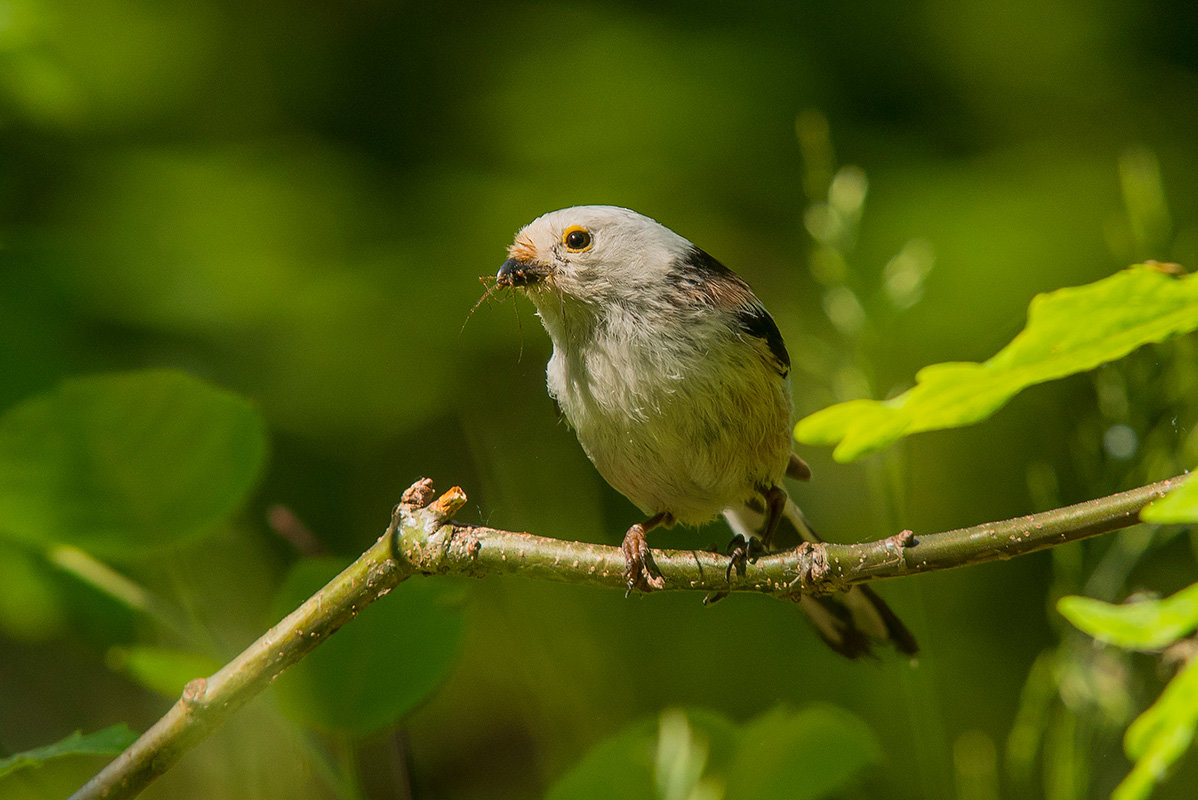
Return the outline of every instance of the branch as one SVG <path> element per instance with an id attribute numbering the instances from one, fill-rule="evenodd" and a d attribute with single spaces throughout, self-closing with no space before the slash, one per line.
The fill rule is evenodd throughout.
<path id="1" fill-rule="evenodd" d="M 688 550 L 653 550 L 652 558 L 665 583 L 665 590 L 744 591 L 786 596 L 799 592 L 819 594 L 845 589 L 854 584 L 1011 558 L 1138 524 L 1138 510 L 1182 483 L 1183 475 L 1128 491 L 1041 513 L 949 531 L 916 536 L 909 530 L 877 541 L 853 544 L 821 543 L 763 556 L 746 565 L 745 573 L 730 587 L 725 579 L 728 557 L 714 552 Z M 409 554 L 419 572 L 478 576 L 511 573 L 535 578 L 624 589 L 624 558 L 619 548 L 550 538 L 483 527 L 452 525 L 438 532 L 436 550 Z"/>
<path id="2" fill-rule="evenodd" d="M 402 538 L 419 538 L 443 526 L 466 499 L 460 489 L 427 506 L 432 484 L 421 482 L 407 491 L 384 535 L 360 557 L 303 604 L 211 677 L 199 678 L 188 683 L 180 700 L 157 722 L 120 755 L 72 796 L 72 800 L 134 797 L 243 704 L 263 690 L 281 672 L 298 661 L 348 621 L 363 607 L 384 595 L 414 572 L 414 565 L 395 552 L 401 521 L 407 523 Z"/>
<path id="3" fill-rule="evenodd" d="M 139 739 L 72 796 L 72 800 L 134 797 L 227 717 L 361 610 L 413 574 L 520 574 L 528 577 L 624 589 L 624 558 L 619 548 L 550 538 L 483 527 L 452 524 L 450 520 L 467 499 L 457 486 L 430 504 L 433 484 L 426 479 L 409 488 L 381 539 L 338 576 L 214 675 L 189 682 L 180 700 Z M 917 537 L 910 530 L 873 542 L 857 544 L 820 543 L 757 558 L 730 587 L 725 579 L 728 556 L 704 551 L 654 550 L 653 559 L 667 590 L 750 591 L 785 597 L 800 593 L 822 594 L 865 582 L 1009 558 L 1138 524 L 1139 509 L 1176 487 L 1186 476 L 1179 476 L 1122 493 L 1039 514 Z"/>

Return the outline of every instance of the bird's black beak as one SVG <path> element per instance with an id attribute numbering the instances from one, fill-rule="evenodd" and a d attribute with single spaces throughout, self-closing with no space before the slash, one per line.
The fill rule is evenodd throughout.
<path id="1" fill-rule="evenodd" d="M 548 274 L 548 269 L 542 265 L 535 262 L 514 258 L 510 258 L 501 265 L 496 277 L 499 286 L 523 287 L 543 280 Z"/>

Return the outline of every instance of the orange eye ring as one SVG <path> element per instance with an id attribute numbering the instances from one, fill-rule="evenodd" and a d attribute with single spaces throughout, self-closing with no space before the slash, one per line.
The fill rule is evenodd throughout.
<path id="1" fill-rule="evenodd" d="M 582 252 L 590 249 L 593 244 L 593 240 L 589 231 L 585 228 L 581 226 L 571 226 L 564 231 L 562 237 L 562 243 L 570 252 Z"/>

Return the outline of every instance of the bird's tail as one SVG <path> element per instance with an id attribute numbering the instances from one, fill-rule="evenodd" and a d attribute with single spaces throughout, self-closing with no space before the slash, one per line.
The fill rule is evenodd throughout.
<path id="1" fill-rule="evenodd" d="M 803 595 L 796 598 L 799 607 L 811 620 L 819 636 L 835 651 L 849 658 L 870 655 L 874 644 L 891 644 L 900 652 L 911 655 L 918 653 L 918 645 L 913 635 L 883 600 L 869 586 L 857 585 L 846 591 L 823 596 Z M 798 506 L 788 498 L 774 540 L 775 544 L 798 540 L 815 543 L 823 540 L 811 529 Z M 735 534 L 748 542 L 752 536 L 760 539 L 765 519 L 762 512 L 746 507 L 725 510 L 724 515 Z"/>

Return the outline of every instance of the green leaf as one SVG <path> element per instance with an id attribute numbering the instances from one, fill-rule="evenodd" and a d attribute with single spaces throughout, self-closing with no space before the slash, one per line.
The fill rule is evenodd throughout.
<path id="1" fill-rule="evenodd" d="M 1179 486 L 1171 491 L 1163 498 L 1155 501 L 1144 508 L 1140 514 L 1142 521 L 1162 524 L 1175 524 L 1198 523 L 1198 474 L 1193 474 Z"/>
<path id="2" fill-rule="evenodd" d="M 94 733 L 85 735 L 77 731 L 56 743 L 27 751 L 0 760 L 0 779 L 23 768 L 40 766 L 50 759 L 74 755 L 112 755 L 120 753 L 137 739 L 137 735 L 124 724 L 118 724 Z"/>
<path id="3" fill-rule="evenodd" d="M 273 687 L 284 713 L 302 723 L 316 728 L 360 735 L 391 725 L 429 696 L 445 678 L 456 659 L 463 627 L 460 587 L 448 579 L 411 578 L 363 610 L 331 638 L 278 678 Z M 292 569 L 272 606 L 276 619 L 290 612 L 340 572 L 344 565 L 334 558 L 300 560 Z"/>
<path id="4" fill-rule="evenodd" d="M 727 775 L 728 800 L 772 800 L 783 797 L 793 800 L 814 800 L 832 795 L 842 789 L 869 764 L 881 761 L 881 745 L 866 723 L 847 711 L 831 705 L 815 705 L 796 712 L 779 707 L 746 724 L 741 735 L 741 745 Z"/>
<path id="5" fill-rule="evenodd" d="M 218 660 L 194 653 L 153 646 L 112 647 L 107 656 L 108 665 L 114 670 L 124 673 L 139 684 L 161 695 L 174 698 L 179 696 L 188 682 L 196 678 L 210 676 L 222 666 Z"/>
<path id="6" fill-rule="evenodd" d="M 1058 611 L 1077 628 L 1097 639 L 1128 649 L 1157 650 L 1167 646 L 1198 628 L 1198 582 L 1162 600 L 1145 600 L 1116 605 L 1080 596 L 1067 596 L 1060 599 L 1057 605 Z"/>
<path id="7" fill-rule="evenodd" d="M 1112 794 L 1112 800 L 1141 800 L 1148 797 L 1153 787 L 1164 779 L 1172 767 L 1188 748 L 1192 741 L 1198 722 L 1198 658 L 1192 660 L 1171 680 L 1155 703 L 1136 719 L 1129 727 L 1124 738 L 1125 753 L 1135 762 L 1132 770 Z"/>
<path id="8" fill-rule="evenodd" d="M 1121 358 L 1140 346 L 1198 329 L 1198 275 L 1177 276 L 1157 266 L 1138 265 L 1094 283 L 1038 295 L 1029 306 L 1027 327 L 1004 348 L 984 363 L 965 362 L 930 365 L 916 374 L 917 386 L 888 401 L 856 400 L 832 406 L 800 420 L 794 432 L 798 441 L 815 445 L 835 445 L 834 458 L 844 463 L 881 450 L 904 437 L 921 432 L 969 425 L 989 417 L 1023 388 L 1095 368 L 1101 364 Z"/>
<path id="9" fill-rule="evenodd" d="M 881 748 L 874 734 L 860 719 L 837 707 L 819 705 L 796 711 L 779 707 L 739 726 L 716 712 L 692 709 L 685 712 L 690 731 L 690 758 L 682 767 L 693 770 L 701 754 L 706 754 L 704 781 L 692 774 L 683 782 L 663 781 L 662 768 L 670 715 L 638 721 L 596 746 L 548 792 L 548 800 L 597 800 L 614 797 L 649 800 L 673 797 L 666 788 L 672 784 L 692 786 L 692 796 L 709 796 L 723 783 L 727 800 L 775 800 L 780 797 L 807 800 L 828 797 L 843 789 L 867 764 L 881 760 Z"/>
<path id="10" fill-rule="evenodd" d="M 174 371 L 147 371 L 70 379 L 51 392 L 23 402 L 0 416 L 0 534 L 43 547 L 65 542 L 100 557 L 126 557 L 202 534 L 239 507 L 257 477 L 264 461 L 266 442 L 262 419 L 243 398 Z"/>

